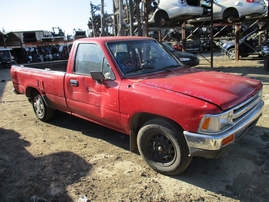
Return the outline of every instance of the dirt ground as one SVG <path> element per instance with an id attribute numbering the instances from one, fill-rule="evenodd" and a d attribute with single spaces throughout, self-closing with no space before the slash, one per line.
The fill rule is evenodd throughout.
<path id="1" fill-rule="evenodd" d="M 231 61 L 222 56 L 216 55 L 214 59 L 214 70 L 236 74 L 261 80 L 264 84 L 263 97 L 265 104 L 264 113 L 257 125 L 242 139 L 238 142 L 237 147 L 226 156 L 219 159 L 194 158 L 191 164 L 184 173 L 178 176 L 170 177 L 156 173 L 149 167 L 138 154 L 129 152 L 129 137 L 125 135 L 58 111 L 54 119 L 47 123 L 39 121 L 35 116 L 30 104 L 24 95 L 15 95 L 12 91 L 12 85 L 8 69 L 0 69 L 0 111 L 1 115 L 0 130 L 0 202 L 39 201 L 53 201 L 58 202 L 83 201 L 82 196 L 87 197 L 88 201 L 135 201 L 170 202 L 186 201 L 190 202 L 221 201 L 266 202 L 269 198 L 269 73 L 263 69 L 262 61 L 255 58 L 248 58 L 247 60 Z M 210 64 L 201 56 L 201 64 L 194 68 L 206 68 L 210 70 Z"/>

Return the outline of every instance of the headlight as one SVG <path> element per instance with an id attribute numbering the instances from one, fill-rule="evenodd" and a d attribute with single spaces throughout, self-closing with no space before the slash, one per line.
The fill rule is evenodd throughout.
<path id="1" fill-rule="evenodd" d="M 190 61 L 190 58 L 180 58 L 181 63 L 182 62 L 186 61 Z"/>
<path id="2" fill-rule="evenodd" d="M 208 114 L 204 115 L 204 116 L 201 121 L 200 124 L 198 132 L 203 133 L 209 134 L 218 133 L 233 125 L 232 119 L 233 117 L 233 111 L 229 111 L 224 113 L 216 115 Z"/>

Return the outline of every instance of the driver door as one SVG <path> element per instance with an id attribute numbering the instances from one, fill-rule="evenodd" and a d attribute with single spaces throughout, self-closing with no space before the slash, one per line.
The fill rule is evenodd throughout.
<path id="1" fill-rule="evenodd" d="M 73 70 L 73 74 L 66 74 L 65 84 L 66 88 L 66 97 L 67 103 L 73 114 L 90 120 L 96 122 L 107 125 L 113 128 L 120 128 L 120 120 L 118 98 L 118 93 L 119 85 L 115 78 L 114 74 L 107 61 L 103 53 L 101 48 L 98 44 L 88 43 L 80 43 L 77 48 Z M 106 78 L 105 80 L 100 83 L 92 79 L 90 72 L 102 72 Z"/>

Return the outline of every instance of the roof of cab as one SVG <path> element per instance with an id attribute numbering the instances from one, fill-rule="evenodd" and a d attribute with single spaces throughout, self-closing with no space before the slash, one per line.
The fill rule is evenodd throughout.
<path id="1" fill-rule="evenodd" d="M 118 41 L 135 40 L 144 40 L 148 39 L 147 40 L 151 39 L 152 40 L 156 40 L 154 39 L 149 37 L 137 36 L 107 36 L 105 37 L 94 37 L 78 39 L 77 41 L 81 42 L 85 41 L 84 42 L 96 41 L 104 43 L 107 42 Z"/>
<path id="2" fill-rule="evenodd" d="M 0 51 L 13 50 L 12 48 L 0 48 Z"/>

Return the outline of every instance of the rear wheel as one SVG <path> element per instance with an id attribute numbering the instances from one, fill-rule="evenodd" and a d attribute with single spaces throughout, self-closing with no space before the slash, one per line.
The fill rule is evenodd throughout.
<path id="1" fill-rule="evenodd" d="M 36 117 L 42 121 L 47 121 L 53 118 L 55 110 L 51 108 L 48 107 L 44 101 L 44 100 L 39 92 L 36 91 L 32 94 L 31 101 Z"/>
<path id="2" fill-rule="evenodd" d="M 229 23 L 235 23 L 238 18 L 239 18 L 239 14 L 237 10 L 238 9 L 233 8 L 230 8 L 226 9 L 223 13 L 223 19 L 227 19 L 225 20 Z"/>
<path id="3" fill-rule="evenodd" d="M 234 16 L 230 16 L 227 18 L 227 22 L 230 23 L 235 23 L 236 22 L 236 18 Z"/>
<path id="4" fill-rule="evenodd" d="M 140 154 L 151 168 L 160 173 L 167 175 L 175 175 L 179 174 L 185 170 L 191 162 L 192 158 L 188 156 L 189 152 L 187 144 L 182 131 L 180 127 L 173 123 L 167 120 L 159 118 L 154 119 L 149 121 L 139 130 L 137 140 L 138 147 Z"/>
<path id="5" fill-rule="evenodd" d="M 154 19 L 156 25 L 159 26 L 163 26 L 167 25 L 167 23 L 169 19 L 168 14 L 164 11 L 160 11 L 156 13 Z"/>

